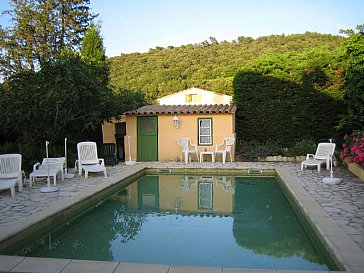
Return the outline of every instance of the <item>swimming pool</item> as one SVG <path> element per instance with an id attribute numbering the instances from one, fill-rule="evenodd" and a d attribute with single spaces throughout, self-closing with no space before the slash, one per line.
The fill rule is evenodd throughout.
<path id="1" fill-rule="evenodd" d="M 201 266 L 319 270 L 335 269 L 316 246 L 312 243 L 312 239 L 300 223 L 274 177 L 253 177 L 211 176 L 205 174 L 201 176 L 189 175 L 171 175 L 145 176 L 118 192 L 92 210 L 61 228 L 54 231 L 33 243 L 15 252 L 17 255 L 130 262 Z"/>

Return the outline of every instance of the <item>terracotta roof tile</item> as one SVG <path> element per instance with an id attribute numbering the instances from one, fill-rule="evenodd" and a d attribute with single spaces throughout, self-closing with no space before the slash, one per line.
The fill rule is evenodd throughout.
<path id="1" fill-rule="evenodd" d="M 135 110 L 126 112 L 126 115 L 148 115 L 169 114 L 200 114 L 223 113 L 235 113 L 237 107 L 233 104 L 217 104 L 213 105 L 208 105 L 147 105 L 139 108 Z"/>

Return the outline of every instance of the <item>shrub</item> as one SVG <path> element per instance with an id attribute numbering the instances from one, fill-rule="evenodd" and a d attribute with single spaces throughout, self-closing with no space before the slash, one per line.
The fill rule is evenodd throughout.
<path id="1" fill-rule="evenodd" d="M 338 123 L 338 117 L 346 111 L 343 101 L 343 77 L 344 73 L 343 58 L 344 52 L 340 50 L 334 52 L 321 48 L 296 54 L 291 53 L 267 56 L 243 66 L 241 70 L 236 73 L 233 81 L 234 101 L 237 107 L 236 116 L 236 132 L 245 141 L 271 141 L 291 145 L 303 139 L 312 139 L 318 142 L 323 139 L 335 136 Z"/>
<path id="2" fill-rule="evenodd" d="M 343 148 L 340 153 L 340 155 L 341 159 L 346 160 L 350 163 L 356 162 L 354 163 L 356 163 L 362 167 L 364 167 L 364 131 L 356 131 L 351 134 L 352 135 L 347 135 L 347 133 L 344 137 L 344 140 L 342 144 L 342 148 Z"/>
<path id="3" fill-rule="evenodd" d="M 262 142 L 252 141 L 248 142 L 242 141 L 238 141 L 237 144 L 236 150 L 236 154 L 242 158 L 242 159 L 251 161 L 255 161 L 260 157 L 272 156 L 279 155 L 282 153 L 282 149 L 280 145 L 276 143 L 272 142 Z"/>
<path id="4" fill-rule="evenodd" d="M 284 155 L 289 156 L 300 156 L 305 155 L 311 153 L 311 154 L 315 152 L 316 148 L 316 144 L 313 140 L 307 139 L 303 139 L 303 140 L 296 142 L 293 146 L 288 148 L 284 154 Z"/>

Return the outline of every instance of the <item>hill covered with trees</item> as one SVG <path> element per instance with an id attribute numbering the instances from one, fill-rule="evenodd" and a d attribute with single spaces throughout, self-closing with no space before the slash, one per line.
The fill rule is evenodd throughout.
<path id="1" fill-rule="evenodd" d="M 315 55 L 315 61 L 320 64 L 320 57 L 325 58 L 325 66 L 333 54 L 337 60 L 342 53 L 341 43 L 345 41 L 345 37 L 307 32 L 303 34 L 266 36 L 255 39 L 243 36 L 231 42 L 225 41 L 219 42 L 213 37 L 201 43 L 184 45 L 179 47 L 170 46 L 166 48 L 158 47 L 150 49 L 148 53 L 138 53 L 124 54 L 120 56 L 109 58 L 111 67 L 110 72 L 110 82 L 117 94 L 122 90 L 141 91 L 145 94 L 148 102 L 153 102 L 156 98 L 192 87 L 197 87 L 220 93 L 233 95 L 233 79 L 236 73 L 243 67 L 255 66 L 264 59 L 264 65 L 268 70 L 270 65 L 266 61 L 271 56 L 278 56 L 285 53 L 291 61 L 291 70 L 302 70 L 302 63 L 295 60 L 295 56 L 308 51 L 307 58 Z M 282 80 L 289 80 L 291 74 L 287 73 Z M 337 66 L 328 74 L 335 75 Z M 329 65 L 325 70 L 331 70 Z M 314 54 L 320 52 L 325 54 Z"/>

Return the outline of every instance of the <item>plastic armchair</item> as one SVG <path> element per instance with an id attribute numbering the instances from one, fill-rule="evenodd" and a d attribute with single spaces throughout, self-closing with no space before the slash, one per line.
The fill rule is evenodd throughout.
<path id="1" fill-rule="evenodd" d="M 235 138 L 233 137 L 226 137 L 228 138 L 224 138 L 222 144 L 217 144 L 215 147 L 215 157 L 216 159 L 216 154 L 221 153 L 222 155 L 223 164 L 225 164 L 227 155 L 228 154 L 230 155 L 230 159 L 231 163 L 233 161 L 232 150 L 232 146 L 233 146 L 235 142 Z"/>
<path id="2" fill-rule="evenodd" d="M 199 158 L 197 146 L 196 144 L 192 144 L 192 142 L 191 138 L 184 137 L 182 138 L 178 138 L 177 141 L 178 143 L 181 147 L 181 163 L 184 155 L 185 163 L 186 164 L 189 162 L 187 161 L 191 161 L 191 154 L 196 154 L 197 160 L 198 163 L 199 159 Z"/>
<path id="3" fill-rule="evenodd" d="M 24 173 L 21 169 L 22 162 L 22 158 L 21 154 L 4 154 L 0 156 L 0 189 L 10 189 L 12 198 L 15 196 L 15 187 L 17 184 L 20 193 L 23 189 L 23 179 Z"/>

